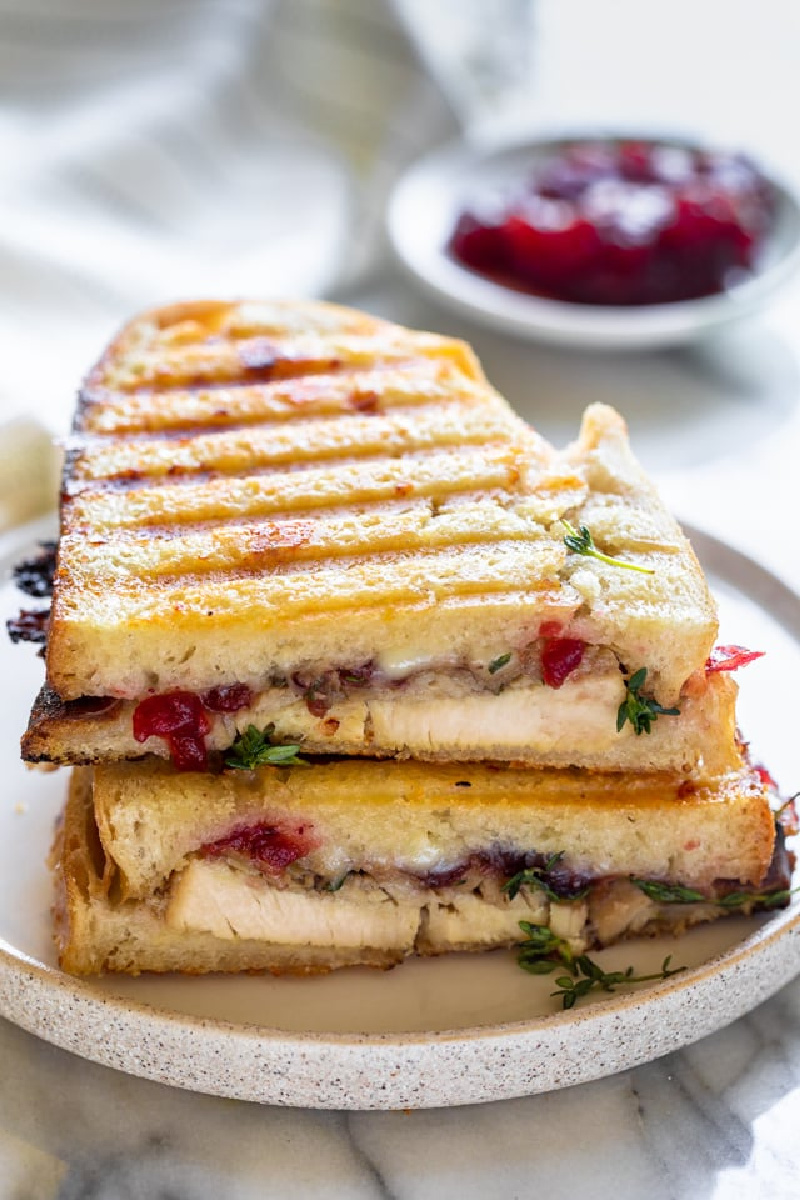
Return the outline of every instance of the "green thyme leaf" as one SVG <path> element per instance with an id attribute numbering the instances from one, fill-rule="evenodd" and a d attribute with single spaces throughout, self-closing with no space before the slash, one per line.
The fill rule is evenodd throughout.
<path id="1" fill-rule="evenodd" d="M 647 574 L 656 574 L 654 569 L 606 555 L 597 549 L 590 531 L 586 526 L 581 526 L 577 531 L 566 519 L 562 518 L 562 525 L 568 531 L 563 539 L 564 543 L 569 550 L 578 555 L 592 557 L 607 564 Z"/>
<path id="2" fill-rule="evenodd" d="M 770 909 L 778 907 L 788 903 L 792 895 L 800 889 L 777 889 L 771 892 L 731 892 L 715 901 L 722 908 L 729 910 L 757 905 L 762 908 Z"/>
<path id="3" fill-rule="evenodd" d="M 554 961 L 549 959 L 536 959 L 526 960 L 520 957 L 519 964 L 521 968 L 531 974 L 540 975 L 551 974 L 556 968 L 558 964 Z"/>
<path id="4" fill-rule="evenodd" d="M 713 900 L 697 891 L 677 885 L 669 885 L 634 878 L 630 881 L 650 898 L 658 902 L 683 904 L 704 902 L 716 904 L 726 910 L 733 910 L 757 905 L 763 908 L 770 909 L 786 904 L 796 890 L 779 889 L 769 892 L 731 892 L 724 896 Z"/>
<path id="5" fill-rule="evenodd" d="M 252 770 L 261 765 L 306 766 L 307 762 L 298 756 L 299 744 L 273 745 L 270 740 L 274 730 L 274 724 L 268 725 L 263 732 L 251 723 L 245 731 L 238 736 L 228 751 L 224 759 L 225 765 L 231 768 L 243 770 Z"/>
<path id="6" fill-rule="evenodd" d="M 527 939 L 519 949 L 518 965 L 528 973 L 538 975 L 551 974 L 558 966 L 568 971 L 554 980 L 557 990 L 550 995 L 561 998 L 563 1009 L 569 1010 L 582 998 L 594 990 L 613 992 L 617 987 L 642 982 L 665 979 L 684 970 L 684 967 L 670 969 L 671 955 L 665 958 L 658 973 L 636 976 L 632 965 L 623 971 L 607 972 L 586 954 L 574 955 L 567 940 L 556 937 L 548 927 L 520 921 L 520 927 Z"/>
<path id="7" fill-rule="evenodd" d="M 651 733 L 651 725 L 659 715 L 680 715 L 679 708 L 665 708 L 649 697 L 641 696 L 640 691 L 646 680 L 647 668 L 641 667 L 626 680 L 626 695 L 618 710 L 616 727 L 618 733 L 622 730 L 626 721 L 630 721 L 636 735 Z"/>
<path id="8" fill-rule="evenodd" d="M 352 872 L 346 871 L 341 877 L 328 883 L 325 889 L 329 892 L 337 892 L 340 890 L 347 879 Z"/>
<path id="9" fill-rule="evenodd" d="M 583 898 L 589 891 L 588 885 L 568 897 L 562 895 L 553 889 L 546 878 L 564 856 L 563 851 L 550 856 L 543 867 L 526 868 L 518 872 L 504 883 L 502 890 L 506 892 L 511 901 L 516 897 L 523 886 L 542 891 L 550 900 L 562 902 L 577 900 Z"/>
<path id="10" fill-rule="evenodd" d="M 635 976 L 633 966 L 623 971 L 607 972 L 585 954 L 575 959 L 575 965 L 583 977 L 561 977 L 555 980 L 558 990 L 550 994 L 555 997 L 561 997 L 563 1009 L 571 1009 L 578 999 L 583 998 L 593 990 L 612 992 L 618 987 L 643 982 L 665 979 L 684 970 L 683 966 L 672 970 L 670 966 L 671 956 L 665 957 L 660 972 Z"/>
<path id="11" fill-rule="evenodd" d="M 507 653 L 500 656 L 489 663 L 488 668 L 489 673 L 493 675 L 498 671 L 505 667 L 510 661 L 511 657 L 511 653 Z"/>
<path id="12" fill-rule="evenodd" d="M 708 898 L 698 891 L 679 885 L 666 884 L 632 877 L 630 881 L 650 899 L 660 903 L 669 903 L 683 904 L 708 902 Z"/>

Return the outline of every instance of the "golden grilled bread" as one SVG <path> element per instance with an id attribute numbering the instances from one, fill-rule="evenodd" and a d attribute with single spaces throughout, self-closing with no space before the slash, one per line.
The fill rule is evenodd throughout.
<path id="1" fill-rule="evenodd" d="M 184 774 L 157 763 L 76 769 L 55 857 L 59 883 L 58 936 L 62 965 L 74 972 L 165 970 L 200 972 L 218 970 L 319 971 L 343 965 L 390 965 L 410 955 L 507 945 L 522 941 L 519 920 L 547 926 L 577 951 L 634 933 L 673 930 L 735 910 L 721 901 L 734 893 L 738 912 L 759 904 L 758 889 L 786 887 L 764 784 L 745 770 L 705 787 L 655 775 L 649 777 L 362 760 L 301 768 L 262 768 L 254 773 Z M 677 903 L 675 888 L 693 890 Z"/>
<path id="2" fill-rule="evenodd" d="M 207 303 L 159 309 L 134 320 L 112 344 L 84 385 L 66 473 L 57 574 L 47 649 L 47 688 L 22 746 L 26 757 L 78 762 L 170 751 L 162 736 L 134 737 L 133 713 L 144 698 L 181 691 L 202 697 L 236 687 L 242 703 L 206 712 L 210 749 L 224 750 L 241 726 L 274 724 L 278 738 L 301 738 L 310 751 L 459 759 L 496 758 L 607 769 L 718 771 L 735 765 L 732 686 L 704 684 L 703 665 L 717 634 L 714 605 L 692 550 L 631 454 L 622 418 L 602 405 L 588 410 L 576 443 L 559 453 L 523 424 L 486 382 L 471 351 L 462 344 L 321 303 Z M 614 729 L 628 676 L 645 668 L 644 696 L 681 713 L 660 718 L 650 739 Z M 570 527 L 588 527 L 598 551 L 651 571 L 650 575 L 576 553 L 563 540 Z M 565 652 L 569 671 L 549 679 L 545 658 Z M 125 703 L 98 716 L 83 698 L 117 698 Z"/>

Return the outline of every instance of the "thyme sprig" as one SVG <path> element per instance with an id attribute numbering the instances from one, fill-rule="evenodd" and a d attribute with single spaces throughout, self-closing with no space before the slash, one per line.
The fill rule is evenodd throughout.
<path id="1" fill-rule="evenodd" d="M 732 892 L 719 898 L 716 903 L 726 910 L 741 908 L 747 905 L 758 905 L 762 908 L 769 909 L 779 907 L 787 903 L 790 899 L 800 888 L 792 889 L 778 889 L 774 891 L 753 893 L 743 892 Z"/>
<path id="2" fill-rule="evenodd" d="M 300 766 L 308 766 L 307 761 L 298 756 L 299 744 L 272 744 L 271 740 L 275 727 L 271 722 L 262 732 L 253 723 L 237 737 L 225 756 L 225 765 L 233 769 L 252 770 L 261 765 Z"/>
<path id="3" fill-rule="evenodd" d="M 651 733 L 651 725 L 659 715 L 680 715 L 680 711 L 677 707 L 665 708 L 652 698 L 640 695 L 647 676 L 647 668 L 642 667 L 626 680 L 626 697 L 619 706 L 616 727 L 620 733 L 626 721 L 630 721 L 636 735 Z"/>
<path id="4" fill-rule="evenodd" d="M 763 908 L 770 909 L 778 907 L 788 902 L 792 895 L 800 889 L 777 889 L 773 891 L 757 892 L 734 891 L 718 898 L 710 898 L 695 890 L 678 885 L 665 884 L 631 877 L 631 882 L 653 901 L 667 904 L 674 903 L 679 904 L 702 903 L 715 904 L 724 909 L 731 910 L 757 904 Z"/>
<path id="5" fill-rule="evenodd" d="M 672 904 L 670 903 L 683 904 L 709 902 L 708 898 L 698 891 L 678 884 L 668 884 L 636 878 L 631 878 L 630 882 L 638 888 L 650 899 L 659 903 Z"/>
<path id="6" fill-rule="evenodd" d="M 555 891 L 546 878 L 563 858 L 563 851 L 551 855 L 542 867 L 535 867 L 523 869 L 507 880 L 502 889 L 508 896 L 511 901 L 517 896 L 522 886 L 533 888 L 542 891 L 551 900 L 559 902 L 567 902 L 583 898 L 589 892 L 589 885 L 566 897 Z"/>
<path id="7" fill-rule="evenodd" d="M 650 575 L 655 574 L 654 568 L 636 564 L 607 555 L 598 550 L 590 530 L 582 525 L 577 531 L 566 518 L 562 518 L 562 524 L 567 531 L 563 539 L 564 543 L 569 550 L 578 555 L 592 557 L 606 564 Z"/>
<path id="8" fill-rule="evenodd" d="M 511 653 L 506 653 L 493 660 L 488 664 L 488 671 L 490 675 L 494 675 L 498 671 L 505 667 L 510 661 L 511 657 Z"/>
<path id="9" fill-rule="evenodd" d="M 529 973 L 539 975 L 551 974 L 560 966 L 569 972 L 554 979 L 557 990 L 550 994 L 554 997 L 560 997 L 564 1011 L 573 1008 L 577 1001 L 594 990 L 613 992 L 617 987 L 642 982 L 665 979 L 682 971 L 686 967 L 670 968 L 671 956 L 665 958 L 658 973 L 636 975 L 632 966 L 623 971 L 606 972 L 586 954 L 575 955 L 566 940 L 559 938 L 547 927 L 520 921 L 520 927 L 528 939 L 519 952 L 519 965 Z"/>

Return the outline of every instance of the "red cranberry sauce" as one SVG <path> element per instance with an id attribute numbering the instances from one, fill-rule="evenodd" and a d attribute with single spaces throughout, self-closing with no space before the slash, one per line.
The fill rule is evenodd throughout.
<path id="1" fill-rule="evenodd" d="M 313 827 L 308 824 L 300 824 L 294 827 L 265 822 L 240 826 L 227 835 L 203 846 L 200 852 L 206 857 L 218 857 L 231 853 L 239 854 L 258 864 L 268 873 L 278 875 L 291 864 L 311 852 L 319 844 L 313 835 Z"/>
<path id="2" fill-rule="evenodd" d="M 570 901 L 582 897 L 590 887 L 626 878 L 623 874 L 607 875 L 585 871 L 575 871 L 558 859 L 554 860 L 551 856 L 531 851 L 525 852 L 502 845 L 494 845 L 483 851 L 473 852 L 456 865 L 412 876 L 422 886 L 434 889 L 456 886 L 462 883 L 471 888 L 477 887 L 481 876 L 500 880 L 505 884 L 521 871 L 535 869 L 540 882 L 561 901 Z M 759 894 L 788 889 L 795 858 L 786 848 L 784 835 L 790 831 L 780 824 L 776 828 L 776 838 L 772 861 L 766 877 L 755 891 Z M 717 899 L 732 891 L 738 892 L 749 890 L 738 881 L 718 879 L 709 887 L 709 895 Z"/>
<path id="3" fill-rule="evenodd" d="M 345 697 L 352 691 L 370 686 L 379 677 L 374 663 L 370 661 L 357 667 L 329 669 L 318 676 L 306 675 L 301 672 L 297 672 L 291 676 L 291 683 L 302 692 L 303 698 L 310 713 L 320 719 L 324 718 L 333 704 L 339 699 Z"/>
<path id="4" fill-rule="evenodd" d="M 201 695 L 185 691 L 178 691 L 149 697 L 138 704 L 133 712 L 133 732 L 135 740 L 142 743 L 152 736 L 162 737 L 168 742 L 172 762 L 180 770 L 205 770 L 208 764 L 205 737 L 212 727 L 206 712 L 233 713 L 249 706 L 253 700 L 253 694 L 246 684 L 232 684 L 214 688 Z"/>
<path id="5" fill-rule="evenodd" d="M 167 741 L 173 763 L 180 770 L 204 770 L 207 765 L 207 754 L 204 740 L 211 727 L 201 697 L 187 691 L 176 691 L 171 693 L 149 697 L 138 704 L 133 712 L 133 732 L 136 742 L 144 742 L 151 736 L 162 737 Z"/>
<path id="6" fill-rule="evenodd" d="M 468 268 L 509 285 L 568 302 L 601 305 L 641 305 L 686 300 L 716 293 L 753 270 L 758 250 L 774 216 L 774 189 L 744 156 L 649 142 L 592 142 L 567 145 L 535 169 L 529 181 L 510 195 L 462 210 L 449 243 L 452 254 Z"/>
<path id="7" fill-rule="evenodd" d="M 763 656 L 766 652 L 760 651 L 752 651 L 738 645 L 716 645 L 712 651 L 705 664 L 706 675 L 719 672 L 734 671 L 740 667 L 748 664 Z"/>
<path id="8" fill-rule="evenodd" d="M 757 763 L 751 767 L 752 772 L 756 775 L 760 783 L 772 791 L 778 792 L 778 786 L 777 782 L 770 772 L 763 764 Z"/>
<path id="9" fill-rule="evenodd" d="M 580 640 L 561 638 L 554 638 L 544 640 L 541 656 L 542 677 L 545 684 L 553 688 L 560 688 L 571 673 L 575 671 L 581 663 L 587 644 Z"/>
<path id="10" fill-rule="evenodd" d="M 203 694 L 202 701 L 205 708 L 212 712 L 225 713 L 234 713 L 250 706 L 253 702 L 254 697 L 252 691 L 247 685 L 239 683 L 228 685 L 223 685 L 214 688 Z"/>
<path id="11" fill-rule="evenodd" d="M 473 883 L 475 874 L 488 877 L 493 876 L 505 882 L 522 870 L 536 868 L 541 878 L 560 899 L 569 900 L 579 896 L 595 879 L 591 874 L 571 870 L 559 861 L 553 862 L 550 856 L 533 852 L 525 852 L 502 845 L 492 845 L 488 849 L 472 853 L 461 862 L 452 866 L 414 875 L 415 880 L 425 887 L 441 888 L 453 886 L 464 880 Z"/>
<path id="12" fill-rule="evenodd" d="M 561 634 L 563 627 L 562 622 L 555 620 L 548 620 L 541 622 L 539 628 L 539 635 L 543 638 L 552 638 L 557 637 Z"/>

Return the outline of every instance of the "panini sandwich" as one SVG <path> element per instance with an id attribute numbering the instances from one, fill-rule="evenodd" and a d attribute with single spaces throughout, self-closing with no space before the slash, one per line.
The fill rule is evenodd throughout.
<path id="1" fill-rule="evenodd" d="M 657 774 L 632 776 L 468 765 L 378 762 L 361 759 L 297 768 L 263 767 L 254 772 L 180 773 L 158 761 L 76 769 L 55 853 L 58 882 L 57 937 L 64 966 L 72 972 L 209 971 L 265 970 L 310 973 L 347 965 L 393 966 L 409 955 L 506 947 L 525 941 L 520 921 L 548 931 L 576 953 L 634 934 L 679 931 L 700 921 L 785 902 L 789 864 L 760 777 L 745 770 L 716 783 L 696 786 Z"/>
<path id="2" fill-rule="evenodd" d="M 691 548 L 630 452 L 623 420 L 604 405 L 588 410 L 577 442 L 559 453 L 523 423 L 488 385 L 467 346 L 328 305 L 195 303 L 159 310 L 134 320 L 111 346 L 84 384 L 66 470 L 55 588 L 47 640 L 47 682 L 32 713 L 22 753 L 29 760 L 84 764 L 157 755 L 183 768 L 204 769 L 252 725 L 311 753 L 405 757 L 446 761 L 496 759 L 552 767 L 718 774 L 738 767 L 732 680 L 704 669 L 717 632 L 714 604 Z M 639 707 L 651 736 L 638 721 L 619 718 Z"/>
<path id="3" fill-rule="evenodd" d="M 208 302 L 164 308 L 135 319 L 112 344 L 84 385 L 66 463 L 57 561 L 33 563 L 27 589 L 41 595 L 52 572 L 52 603 L 45 632 L 31 613 L 11 633 L 46 637 L 46 678 L 21 745 L 26 759 L 76 765 L 54 850 L 57 942 L 68 971 L 321 971 L 347 965 L 391 966 L 407 956 L 520 944 L 534 969 L 636 933 L 680 930 L 699 921 L 786 904 L 790 865 L 762 773 L 749 767 L 735 730 L 736 686 L 727 672 L 753 656 L 739 648 L 716 648 L 716 610 L 691 547 L 632 455 L 622 419 L 605 405 L 588 409 L 575 444 L 557 451 L 523 423 L 488 384 L 468 346 L 328 305 Z"/>

